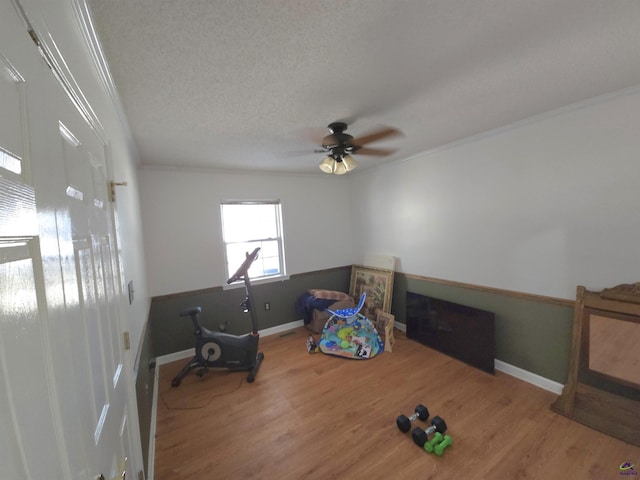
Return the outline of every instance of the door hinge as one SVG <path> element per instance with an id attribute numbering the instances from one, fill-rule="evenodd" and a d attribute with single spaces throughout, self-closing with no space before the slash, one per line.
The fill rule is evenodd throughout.
<path id="1" fill-rule="evenodd" d="M 110 198 L 112 203 L 114 203 L 116 199 L 115 187 L 118 186 L 127 186 L 127 182 L 120 182 L 110 181 L 109 184 Z"/>
<path id="2" fill-rule="evenodd" d="M 39 37 L 38 37 L 36 32 L 31 28 L 29 28 L 28 31 L 28 33 L 35 45 L 40 48 L 41 47 L 41 43 Z"/>
<path id="3" fill-rule="evenodd" d="M 130 350 L 131 345 L 130 344 L 130 335 L 128 331 L 123 333 L 124 349 L 126 350 Z"/>

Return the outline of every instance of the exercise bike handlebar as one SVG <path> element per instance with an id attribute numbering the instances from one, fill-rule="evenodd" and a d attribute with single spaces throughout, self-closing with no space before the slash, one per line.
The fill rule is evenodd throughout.
<path id="1" fill-rule="evenodd" d="M 257 259 L 260 247 L 256 247 L 251 254 L 247 253 L 245 260 L 235 273 L 234 275 L 227 280 L 227 285 L 247 277 L 247 273 L 253 262 Z"/>

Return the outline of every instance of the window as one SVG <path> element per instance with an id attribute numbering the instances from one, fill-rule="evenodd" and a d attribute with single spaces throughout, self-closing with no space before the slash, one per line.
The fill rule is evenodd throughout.
<path id="1" fill-rule="evenodd" d="M 221 214 L 223 238 L 225 253 L 227 278 L 231 277 L 246 258 L 246 253 L 250 253 L 257 247 L 261 248 L 259 256 L 252 266 L 249 271 L 249 278 L 254 279 L 276 277 L 285 275 L 281 206 L 279 201 L 222 201 L 221 206 Z"/>

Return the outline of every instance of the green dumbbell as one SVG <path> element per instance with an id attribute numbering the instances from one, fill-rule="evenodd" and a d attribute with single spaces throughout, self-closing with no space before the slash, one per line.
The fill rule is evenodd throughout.
<path id="1" fill-rule="evenodd" d="M 428 452 L 428 453 L 432 453 L 434 449 L 434 447 L 442 441 L 444 437 L 443 436 L 440 432 L 435 432 L 434 437 L 430 440 L 424 443 L 424 450 Z"/>
<path id="2" fill-rule="evenodd" d="M 446 448 L 452 445 L 453 443 L 452 437 L 449 435 L 445 435 L 443 441 L 438 444 L 434 447 L 434 452 L 437 456 L 441 456 Z"/>
<path id="3" fill-rule="evenodd" d="M 443 433 L 447 430 L 447 426 L 445 421 L 441 417 L 437 416 L 431 420 L 431 424 L 428 428 L 424 430 L 420 428 L 415 428 L 412 432 L 412 437 L 415 444 L 423 449 L 425 443 L 428 441 L 428 437 L 437 432 Z"/>

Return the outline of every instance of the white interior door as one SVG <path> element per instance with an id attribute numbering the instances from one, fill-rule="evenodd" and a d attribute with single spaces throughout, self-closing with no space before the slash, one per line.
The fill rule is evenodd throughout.
<path id="1" fill-rule="evenodd" d="M 124 366 L 119 301 L 119 294 L 115 244 L 107 188 L 107 160 L 105 146 L 72 107 L 68 108 L 63 120 L 59 122 L 60 142 L 66 181 L 65 190 L 70 214 L 62 221 L 70 223 L 73 249 L 73 271 L 67 270 L 63 275 L 65 291 L 72 289 L 78 300 L 76 313 L 69 318 L 73 323 L 72 330 L 78 333 L 73 351 L 75 365 L 83 365 L 83 384 L 81 390 L 86 392 L 87 408 L 83 410 L 83 424 L 87 426 L 87 442 L 92 445 L 89 455 L 91 464 L 97 467 L 96 473 L 112 478 L 122 473 L 124 459 L 127 455 L 123 448 L 128 437 L 127 392 L 123 370 Z"/>
<path id="2" fill-rule="evenodd" d="M 0 4 L 0 448 L 1 479 L 67 479 L 122 478 L 130 445 L 127 391 L 132 380 L 124 368 L 123 321 L 120 315 L 121 290 L 112 213 L 108 196 L 109 160 L 105 144 L 79 113 L 37 51 L 18 12 L 9 1 Z"/>

